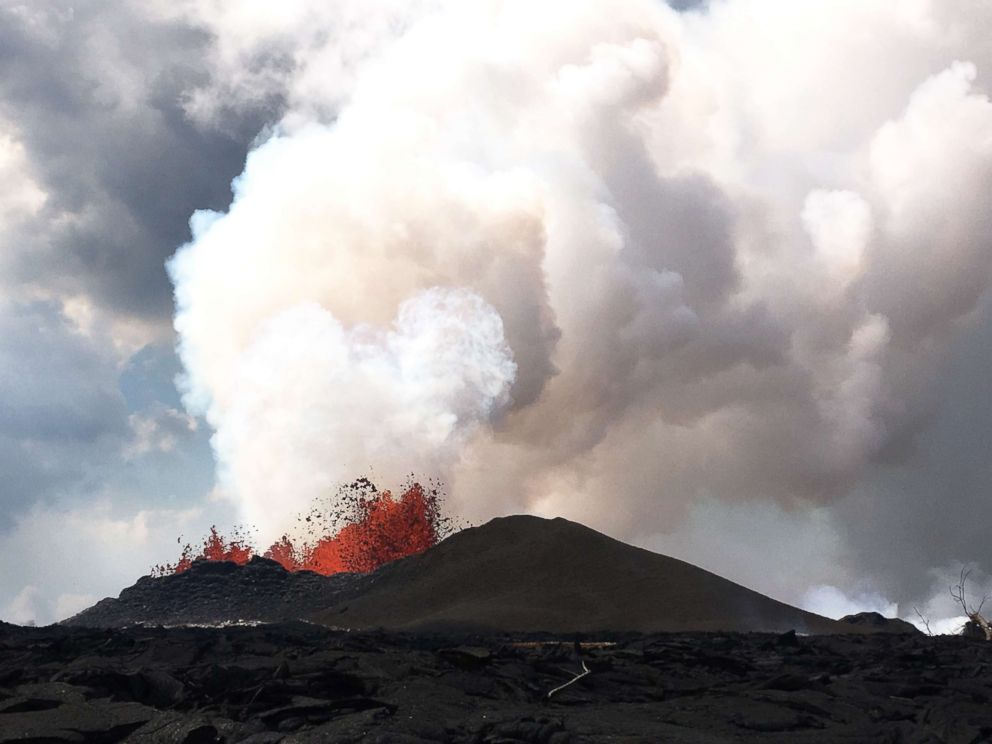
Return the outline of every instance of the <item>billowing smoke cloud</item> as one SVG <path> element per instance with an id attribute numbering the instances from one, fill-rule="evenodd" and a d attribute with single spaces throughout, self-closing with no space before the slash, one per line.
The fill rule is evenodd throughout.
<path id="1" fill-rule="evenodd" d="M 461 511 L 472 519 L 520 509 L 575 517 L 631 538 L 672 528 L 697 499 L 773 499 L 785 506 L 841 500 L 875 465 L 907 462 L 935 407 L 935 376 L 945 349 L 983 302 L 992 269 L 992 107 L 985 88 L 992 60 L 979 30 L 992 20 L 987 5 L 962 2 L 724 0 L 683 15 L 650 0 L 541 2 L 477 0 L 403 5 L 374 2 L 366 13 L 335 15 L 325 3 L 299 1 L 277 30 L 226 35 L 216 7 L 190 12 L 217 34 L 223 60 L 256 59 L 251 85 L 227 63 L 188 100 L 204 118 L 237 104 L 237 90 L 274 85 L 289 103 L 282 125 L 250 154 L 227 213 L 200 212 L 193 218 L 194 239 L 172 259 L 180 349 L 188 374 L 187 402 L 213 424 L 223 486 L 264 529 L 279 529 L 293 507 L 360 467 L 441 471 Z"/>
<path id="2" fill-rule="evenodd" d="M 319 304 L 297 305 L 263 322 L 233 369 L 225 369 L 233 395 L 215 398 L 205 413 L 216 424 L 215 449 L 224 468 L 223 483 L 241 498 L 244 514 L 268 541 L 291 525 L 286 518 L 303 511 L 338 485 L 373 466 L 389 482 L 398 483 L 412 462 L 430 472 L 444 472 L 473 430 L 505 402 L 515 371 L 498 314 L 478 296 L 465 290 L 432 289 L 401 303 L 393 330 L 362 326 L 346 329 Z"/>

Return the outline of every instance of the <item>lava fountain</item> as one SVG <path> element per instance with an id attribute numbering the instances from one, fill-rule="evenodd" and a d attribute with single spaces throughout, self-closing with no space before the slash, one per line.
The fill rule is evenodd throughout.
<path id="1" fill-rule="evenodd" d="M 368 478 L 362 478 L 340 489 L 333 508 L 313 508 L 308 515 L 298 518 L 306 535 L 295 540 L 288 535 L 283 536 L 262 553 L 263 557 L 277 561 L 289 571 L 311 571 L 325 575 L 346 572 L 370 572 L 391 561 L 421 552 L 433 546 L 453 531 L 452 520 L 442 513 L 443 494 L 437 485 L 426 487 L 411 481 L 397 498 L 388 490 L 379 490 Z M 246 529 L 236 529 L 228 539 L 213 526 L 198 550 L 188 543 L 183 548 L 178 562 L 155 566 L 151 574 L 159 576 L 181 573 L 189 569 L 195 561 L 229 561 L 244 565 L 257 553 Z"/>

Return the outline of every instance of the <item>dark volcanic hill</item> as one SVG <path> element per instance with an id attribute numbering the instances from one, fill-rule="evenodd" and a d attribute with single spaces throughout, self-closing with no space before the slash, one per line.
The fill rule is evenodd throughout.
<path id="1" fill-rule="evenodd" d="M 339 628 L 378 628 L 429 631 L 583 633 L 592 632 L 745 631 L 777 632 L 791 629 L 813 634 L 881 632 L 888 629 L 876 623 L 841 623 L 783 604 L 687 563 L 630 546 L 568 520 L 513 516 L 461 531 L 424 553 L 389 564 L 369 575 L 341 574 L 327 577 L 309 572 L 289 573 L 274 561 L 255 557 L 247 566 L 201 561 L 182 574 L 158 578 L 145 577 L 113 599 L 106 599 L 62 623 L 66 625 L 113 628 L 135 625 L 212 625 L 243 622 L 282 622 L 305 619 Z"/>
<path id="2" fill-rule="evenodd" d="M 687 563 L 624 544 L 581 525 L 560 518 L 548 520 L 526 515 L 495 519 L 482 526 L 461 531 L 427 552 L 387 565 L 372 575 L 362 592 L 315 616 L 319 622 L 338 627 L 427 630 L 531 631 L 566 632 L 627 631 L 642 632 L 681 631 L 796 631 L 817 634 L 866 631 L 864 627 L 847 625 L 783 604 Z"/>

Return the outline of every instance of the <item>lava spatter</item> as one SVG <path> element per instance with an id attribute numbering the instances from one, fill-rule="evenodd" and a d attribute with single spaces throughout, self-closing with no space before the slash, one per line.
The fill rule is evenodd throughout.
<path id="1" fill-rule="evenodd" d="M 304 536 L 295 540 L 286 534 L 270 546 L 262 555 L 278 562 L 288 571 L 311 571 L 324 575 L 346 572 L 365 573 L 391 561 L 421 552 L 433 546 L 453 530 L 451 520 L 441 513 L 441 489 L 433 484 L 427 488 L 412 480 L 397 498 L 388 490 L 381 491 L 366 477 L 341 488 L 332 508 L 315 508 L 299 520 Z M 205 538 L 199 552 L 195 552 L 190 544 L 186 544 L 177 563 L 155 566 L 152 574 L 159 576 L 185 572 L 196 560 L 229 561 L 244 565 L 257 553 L 243 530 L 236 530 L 232 538 L 228 540 L 212 526 L 209 536 Z"/>
<path id="2" fill-rule="evenodd" d="M 159 576 L 186 572 L 196 560 L 221 561 L 228 561 L 243 565 L 247 563 L 255 553 L 245 529 L 235 528 L 231 537 L 227 538 L 217 530 L 216 526 L 211 526 L 209 534 L 203 540 L 199 552 L 195 552 L 191 544 L 187 543 L 182 549 L 180 557 L 176 563 L 156 565 L 152 570 L 152 575 Z"/>

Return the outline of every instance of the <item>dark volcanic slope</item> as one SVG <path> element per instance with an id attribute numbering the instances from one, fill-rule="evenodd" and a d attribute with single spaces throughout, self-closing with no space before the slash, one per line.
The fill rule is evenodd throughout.
<path id="1" fill-rule="evenodd" d="M 559 518 L 552 521 L 524 515 L 496 519 L 482 526 L 461 531 L 425 553 L 388 565 L 369 577 L 370 582 L 360 595 L 343 601 L 314 617 L 327 625 L 350 628 L 435 629 L 572 632 L 621 631 L 781 631 L 792 629 L 807 633 L 865 632 L 863 628 L 843 624 L 783 604 L 687 563 L 630 546 L 575 523 Z"/>
<path id="2" fill-rule="evenodd" d="M 327 577 L 310 572 L 289 573 L 274 561 L 256 557 L 244 567 L 228 562 L 197 561 L 187 572 L 160 578 L 142 577 L 135 585 L 122 591 L 118 599 L 105 599 L 61 624 L 94 627 L 125 627 L 131 625 L 215 624 L 245 621 L 275 622 L 295 620 L 327 607 L 356 592 L 367 577 L 353 574 L 343 574 Z"/>
<path id="3" fill-rule="evenodd" d="M 903 630 L 880 618 L 840 623 L 790 607 L 681 561 L 634 548 L 567 520 L 517 516 L 503 518 L 457 533 L 426 553 L 390 564 L 370 575 L 344 574 L 326 577 L 309 572 L 289 573 L 275 562 L 257 557 L 243 568 L 231 563 L 197 562 L 186 573 L 160 578 L 145 577 L 113 599 L 106 599 L 63 623 L 67 625 L 98 627 L 275 622 L 309 618 L 335 627 L 533 632 L 783 631 L 792 628 L 804 633 L 887 632 Z"/>

